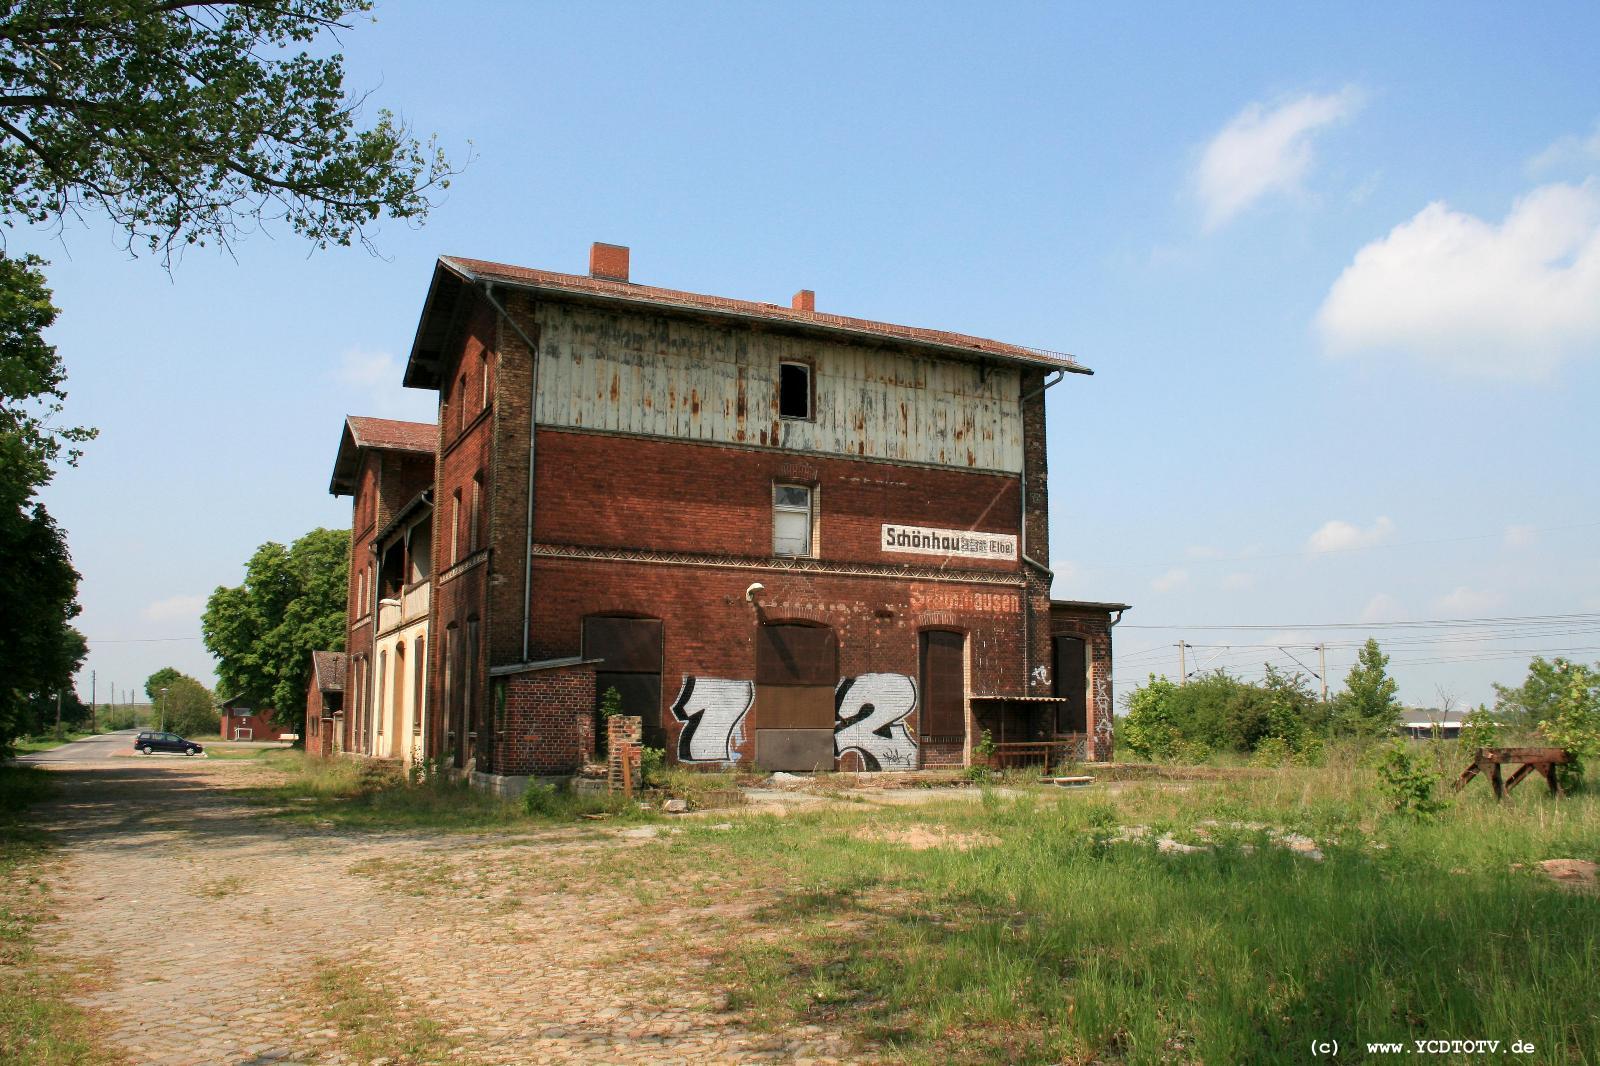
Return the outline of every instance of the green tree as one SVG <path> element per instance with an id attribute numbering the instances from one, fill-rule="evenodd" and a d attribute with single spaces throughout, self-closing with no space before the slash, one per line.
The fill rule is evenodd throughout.
<path id="1" fill-rule="evenodd" d="M 220 724 L 220 716 L 215 707 L 212 695 L 200 681 L 170 666 L 158 669 L 148 677 L 144 686 L 154 712 L 154 725 L 179 733 L 214 733 Z"/>
<path id="2" fill-rule="evenodd" d="M 156 714 L 160 728 L 188 737 L 217 733 L 220 725 L 220 715 L 211 692 L 193 677 L 172 671 L 175 675 L 165 681 L 166 695 L 160 696 L 161 687 L 157 687 Z"/>
<path id="3" fill-rule="evenodd" d="M 144 684 L 144 690 L 151 704 L 154 705 L 158 699 L 162 688 L 168 687 L 178 678 L 187 676 L 173 667 L 168 666 L 159 669 L 149 676 Z"/>
<path id="4" fill-rule="evenodd" d="M 226 245 L 247 231 L 278 220 L 319 247 L 349 244 L 382 215 L 418 221 L 428 214 L 430 192 L 447 188 L 453 171 L 434 142 L 422 147 L 393 113 L 381 109 L 367 129 L 359 122 L 365 97 L 346 98 L 342 54 L 314 55 L 305 49 L 349 28 L 350 17 L 371 10 L 368 0 L 245 0 L 206 3 L 183 0 L 16 0 L 0 18 L 0 213 L 38 223 L 62 223 L 88 212 L 103 213 L 126 232 L 129 250 L 141 245 L 170 256 L 177 247 L 216 241 Z"/>
<path id="5" fill-rule="evenodd" d="M 1402 706 L 1397 698 L 1397 683 L 1387 675 L 1388 656 L 1384 656 L 1376 639 L 1369 638 L 1358 652 L 1357 663 L 1347 676 L 1345 690 L 1335 698 L 1334 722 L 1342 732 L 1363 736 L 1374 736 L 1392 731 L 1398 722 Z"/>
<path id="6" fill-rule="evenodd" d="M 73 568 L 64 535 L 36 496 L 52 479 L 56 461 L 76 462 L 76 445 L 92 437 L 93 431 L 57 425 L 64 400 L 64 373 L 57 351 L 42 338 L 58 314 L 36 258 L 13 259 L 0 254 L 0 573 L 8 576 L 4 610 L 0 610 L 0 754 L 9 753 L 16 737 L 35 719 L 30 707 L 66 688 L 86 652 L 83 638 L 69 625 L 79 612 L 76 597 L 79 575 Z"/>
<path id="7" fill-rule="evenodd" d="M 63 535 L 41 505 L 27 504 L 19 507 L 0 506 L 0 573 L 8 576 L 3 605 L 0 609 L 0 756 L 10 755 L 15 739 L 36 724 L 30 709 L 43 697 L 71 688 L 72 678 L 88 652 L 84 636 L 69 624 L 79 611 L 75 596 L 79 576 L 72 566 Z"/>
<path id="8" fill-rule="evenodd" d="M 367 0 L 246 0 L 203 3 L 186 0 L 16 0 L 0 10 L 0 221 L 60 225 L 102 212 L 125 233 L 128 250 L 160 251 L 169 265 L 175 249 L 215 242 L 227 246 L 244 232 L 280 222 L 318 247 L 367 241 L 366 228 L 383 216 L 420 222 L 454 172 L 433 141 L 422 147 L 392 114 L 380 110 L 371 126 L 361 124 L 362 97 L 346 99 L 342 55 L 322 47 L 354 15 L 371 10 Z M 62 458 L 70 465 L 93 430 L 57 425 L 65 398 L 63 361 L 42 336 L 57 316 L 38 258 L 0 255 L 0 573 L 11 579 L 0 621 L 0 751 L 8 751 L 30 700 L 68 683 L 82 657 L 82 638 L 69 636 L 78 580 L 60 531 L 34 497 Z"/>
<path id="9" fill-rule="evenodd" d="M 1559 673 L 1566 684 L 1553 698 L 1549 714 L 1538 726 L 1539 733 L 1555 744 L 1571 751 L 1577 761 L 1559 768 L 1567 785 L 1574 784 L 1585 775 L 1586 769 L 1600 759 L 1600 690 L 1593 682 L 1593 672 L 1580 664 L 1567 664 Z"/>
<path id="10" fill-rule="evenodd" d="M 1502 721 L 1521 728 L 1535 728 L 1554 717 L 1567 698 L 1574 680 L 1597 694 L 1595 698 L 1600 699 L 1600 667 L 1591 667 L 1559 657 L 1547 661 L 1542 656 L 1533 658 L 1529 665 L 1527 677 L 1521 685 L 1513 687 L 1494 684 L 1496 694 L 1495 715 Z"/>
<path id="11" fill-rule="evenodd" d="M 219 660 L 217 672 L 221 690 L 275 708 L 278 723 L 291 726 L 303 719 L 312 650 L 343 650 L 350 544 L 348 530 L 315 529 L 287 547 L 271 541 L 258 548 L 247 565 L 245 582 L 238 587 L 218 587 L 209 599 L 201 624 L 206 646 Z"/>

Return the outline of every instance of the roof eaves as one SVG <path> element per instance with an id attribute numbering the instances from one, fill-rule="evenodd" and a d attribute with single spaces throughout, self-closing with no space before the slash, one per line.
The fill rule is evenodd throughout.
<path id="1" fill-rule="evenodd" d="M 948 353 L 968 359 L 982 359 L 1084 375 L 1093 375 L 1094 371 L 1061 354 L 1009 344 L 1003 346 L 1035 353 L 1027 356 L 898 332 L 823 320 L 794 318 L 781 314 L 767 314 L 735 307 L 716 307 L 685 300 L 673 300 L 642 294 L 624 294 L 579 288 L 497 273 L 491 276 L 451 257 L 441 256 L 439 262 L 470 283 L 503 285 L 543 295 L 629 306 L 640 305 L 678 312 L 786 328 L 835 336 L 840 335 L 879 344 L 896 344 Z"/>

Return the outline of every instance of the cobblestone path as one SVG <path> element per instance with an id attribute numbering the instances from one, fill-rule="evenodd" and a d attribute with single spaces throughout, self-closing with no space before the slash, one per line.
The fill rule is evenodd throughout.
<path id="1" fill-rule="evenodd" d="M 387 1062 L 353 1053 L 319 1009 L 311 986 L 318 972 L 366 973 L 392 992 L 400 1012 L 435 1022 L 450 1047 L 441 1058 L 462 1063 L 714 1063 L 843 1061 L 849 1053 L 821 1030 L 772 1035 L 746 1031 L 725 1011 L 706 961 L 729 930 L 700 908 L 642 910 L 623 884 L 591 884 L 581 877 L 585 852 L 631 845 L 622 834 L 559 830 L 517 838 L 284 827 L 230 793 L 271 771 L 240 763 L 128 760 L 119 766 L 59 767 L 65 784 L 50 816 L 64 843 L 54 885 L 61 920 L 46 927 L 44 952 L 87 975 L 83 997 L 106 1043 L 130 1062 L 166 1064 Z M 527 876 L 463 880 L 462 870 L 531 870 Z"/>

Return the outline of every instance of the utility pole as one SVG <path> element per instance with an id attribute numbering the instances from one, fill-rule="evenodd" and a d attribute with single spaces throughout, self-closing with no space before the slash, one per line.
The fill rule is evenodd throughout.
<path id="1" fill-rule="evenodd" d="M 1319 653 L 1319 679 L 1321 683 L 1321 699 L 1324 704 L 1328 703 L 1328 692 L 1325 643 L 1320 643 L 1316 646 Z"/>
<path id="2" fill-rule="evenodd" d="M 93 669 L 91 672 L 90 733 L 98 733 L 97 724 L 96 693 L 96 674 Z"/>
<path id="3" fill-rule="evenodd" d="M 1180 640 L 1178 644 L 1180 663 L 1180 685 L 1186 684 L 1187 675 L 1186 664 L 1186 641 Z"/>
<path id="4" fill-rule="evenodd" d="M 56 733 L 59 737 L 61 726 L 61 717 L 62 693 L 58 687 L 56 699 L 56 716 L 55 725 Z"/>

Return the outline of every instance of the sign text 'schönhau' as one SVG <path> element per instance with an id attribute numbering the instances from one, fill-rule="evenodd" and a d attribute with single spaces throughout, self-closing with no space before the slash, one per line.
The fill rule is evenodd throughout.
<path id="1" fill-rule="evenodd" d="M 890 524 L 883 524 L 881 549 L 885 552 L 1006 560 L 1015 560 L 1017 555 L 1017 539 L 1015 535 Z"/>

